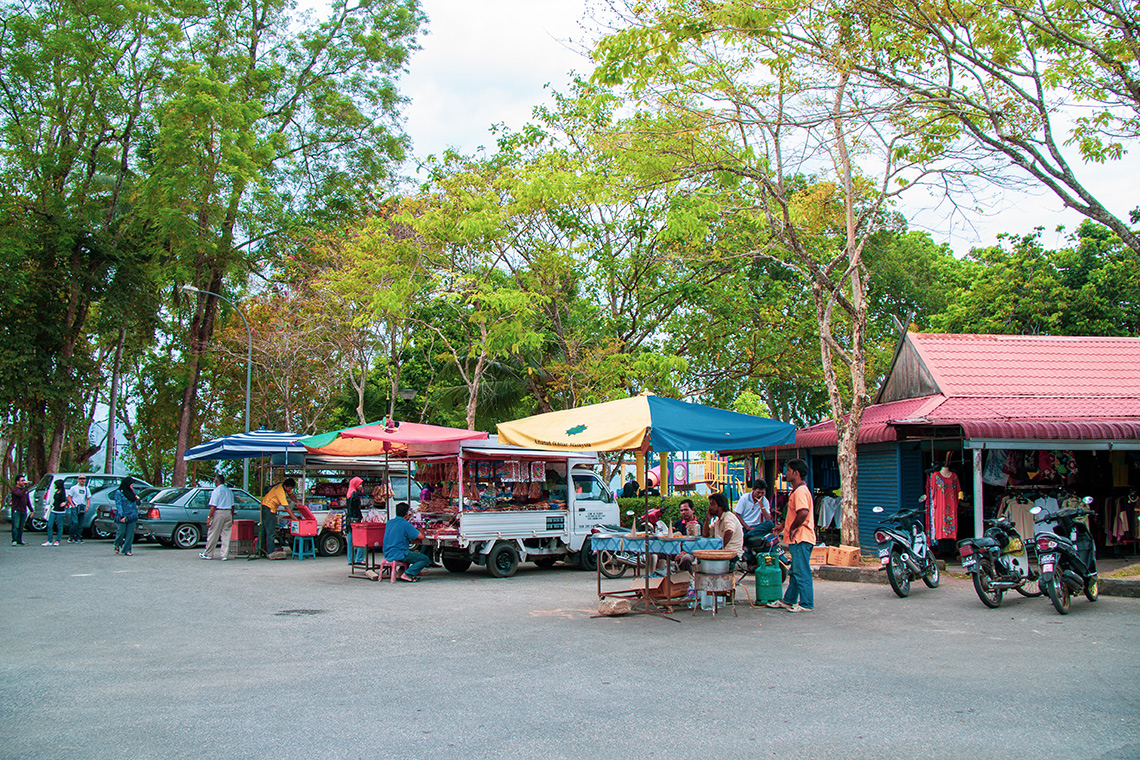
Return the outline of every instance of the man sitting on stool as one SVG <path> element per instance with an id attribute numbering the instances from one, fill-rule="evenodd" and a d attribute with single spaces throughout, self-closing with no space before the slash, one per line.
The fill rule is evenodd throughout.
<path id="1" fill-rule="evenodd" d="M 413 541 L 420 542 L 424 541 L 424 533 L 418 530 L 404 518 L 410 510 L 407 503 L 401 502 L 396 507 L 396 517 L 388 520 L 385 528 L 383 544 L 384 561 L 401 562 L 406 563 L 407 567 L 397 580 L 408 582 L 417 582 L 419 573 L 430 563 L 430 558 L 424 554 L 409 550 L 409 542 Z"/>

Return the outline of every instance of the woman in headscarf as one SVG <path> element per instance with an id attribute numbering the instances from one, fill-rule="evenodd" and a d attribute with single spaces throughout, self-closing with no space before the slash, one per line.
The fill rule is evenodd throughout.
<path id="1" fill-rule="evenodd" d="M 351 529 L 352 524 L 361 522 L 363 518 L 361 503 L 361 497 L 363 481 L 360 477 L 353 477 L 349 483 L 346 506 L 346 522 L 345 533 L 347 540 L 347 548 L 346 552 L 349 564 L 365 562 L 365 547 L 353 547 Z"/>
<path id="2" fill-rule="evenodd" d="M 136 523 L 139 517 L 138 508 L 138 498 L 133 489 L 134 478 L 127 476 L 120 483 L 120 487 L 113 492 L 114 507 L 113 514 L 117 530 L 114 544 L 116 553 L 125 556 L 131 556 Z"/>

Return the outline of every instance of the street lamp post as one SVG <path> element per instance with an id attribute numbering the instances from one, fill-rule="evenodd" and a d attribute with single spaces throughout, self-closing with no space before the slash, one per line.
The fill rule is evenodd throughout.
<path id="1" fill-rule="evenodd" d="M 245 405 L 245 432 L 250 432 L 250 399 L 252 355 L 252 333 L 249 324 L 244 315 L 234 302 L 217 293 L 200 289 L 192 285 L 187 284 L 182 286 L 182 290 L 189 292 L 212 295 L 227 303 L 239 314 L 247 331 L 247 353 L 246 376 Z M 248 491 L 249 458 L 243 458 L 243 490 Z"/>

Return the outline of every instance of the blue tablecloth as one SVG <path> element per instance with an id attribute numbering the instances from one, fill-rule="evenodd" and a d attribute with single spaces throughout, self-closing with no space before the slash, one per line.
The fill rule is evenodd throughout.
<path id="1" fill-rule="evenodd" d="M 683 551 L 691 553 L 695 550 L 718 550 L 724 548 L 721 538 L 658 538 L 650 537 L 648 548 L 648 552 L 669 555 L 676 555 Z M 592 534 L 591 539 L 591 548 L 593 552 L 608 551 L 623 551 L 640 555 L 646 551 L 645 537 L 634 538 L 628 535 L 618 536 L 599 534 Z"/>

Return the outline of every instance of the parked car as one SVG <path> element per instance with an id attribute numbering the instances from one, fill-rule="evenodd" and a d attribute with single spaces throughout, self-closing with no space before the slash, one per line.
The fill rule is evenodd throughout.
<path id="1" fill-rule="evenodd" d="M 76 485 L 80 475 L 85 476 L 88 488 L 92 491 L 92 508 L 85 514 L 84 525 L 85 533 L 92 525 L 98 511 L 95 504 L 95 492 L 106 489 L 110 486 L 117 487 L 124 476 L 107 474 L 69 472 L 71 473 L 49 473 L 44 475 L 36 485 L 32 493 L 33 512 L 29 517 L 27 527 L 34 531 L 42 531 L 46 529 L 45 509 L 50 503 L 50 497 L 54 490 L 56 482 L 62 480 L 66 490 Z M 133 475 L 137 484 L 149 486 L 146 482 Z"/>
<path id="2" fill-rule="evenodd" d="M 140 499 L 139 511 L 140 517 L 136 526 L 136 536 L 151 537 L 164 545 L 172 545 L 180 549 L 190 549 L 199 545 L 206 535 L 209 510 L 209 498 L 213 489 L 206 487 L 175 487 L 162 489 L 145 500 Z M 243 489 L 233 489 L 234 499 L 234 519 L 260 520 L 260 501 Z"/>
<path id="3" fill-rule="evenodd" d="M 92 495 L 92 510 L 97 514 L 91 524 L 91 535 L 95 538 L 113 538 L 117 531 L 112 512 L 114 505 L 113 493 L 117 490 L 118 485 L 107 487 Z M 134 489 L 139 499 L 141 504 L 163 489 L 159 487 L 137 485 Z M 137 525 L 136 527 L 136 536 L 138 536 Z"/>

